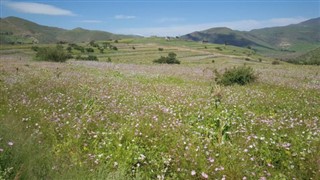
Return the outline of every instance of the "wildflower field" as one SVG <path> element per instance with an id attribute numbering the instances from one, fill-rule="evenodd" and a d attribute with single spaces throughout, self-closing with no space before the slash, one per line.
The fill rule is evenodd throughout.
<path id="1" fill-rule="evenodd" d="M 109 50 L 102 53 L 94 52 L 100 61 L 83 61 L 69 60 L 65 63 L 45 62 L 33 60 L 34 53 L 29 46 L 5 46 L 0 49 L 0 179 L 318 179 L 320 175 L 320 67 L 294 65 L 283 62 L 273 66 L 273 60 L 255 54 L 252 50 L 233 47 L 182 41 L 146 40 L 124 40 L 113 44 L 118 47 L 117 51 Z M 214 69 L 222 73 L 225 68 L 244 65 L 252 67 L 257 76 L 256 82 L 242 86 L 238 85 L 226 86 L 218 85 L 215 81 Z M 177 65 L 153 64 L 153 60 L 174 51 L 182 64 Z M 106 62 L 109 56 L 113 62 Z M 80 53 L 73 49 L 72 54 Z"/>

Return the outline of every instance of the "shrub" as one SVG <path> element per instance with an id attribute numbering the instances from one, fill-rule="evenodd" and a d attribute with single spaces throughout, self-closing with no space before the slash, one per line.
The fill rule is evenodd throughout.
<path id="1" fill-rule="evenodd" d="M 70 54 L 72 51 L 72 47 L 68 46 L 67 49 L 67 50 Z"/>
<path id="2" fill-rule="evenodd" d="M 102 55 L 104 52 L 104 48 L 103 47 L 99 47 L 99 50 Z"/>
<path id="3" fill-rule="evenodd" d="M 109 56 L 107 59 L 107 62 L 112 62 L 111 58 Z"/>
<path id="4" fill-rule="evenodd" d="M 112 48 L 113 50 L 117 50 L 119 49 L 115 46 L 113 46 Z"/>
<path id="5" fill-rule="evenodd" d="M 215 79 L 218 84 L 221 84 L 226 86 L 235 84 L 244 85 L 251 82 L 254 82 L 256 79 L 257 78 L 254 72 L 253 68 L 246 66 L 240 66 L 238 67 L 234 67 L 230 69 L 226 69 L 226 70 L 222 75 L 215 71 L 216 77 Z"/>
<path id="6" fill-rule="evenodd" d="M 161 56 L 160 58 L 153 61 L 155 63 L 165 64 L 163 63 L 171 64 L 180 64 L 180 61 L 177 59 L 176 58 L 177 55 L 173 52 L 168 53 L 168 56 L 166 57 Z"/>
<path id="7" fill-rule="evenodd" d="M 97 56 L 92 55 L 86 56 L 88 57 L 83 57 L 79 55 L 76 57 L 76 60 L 83 60 L 94 61 L 98 61 L 98 60 Z"/>
<path id="8" fill-rule="evenodd" d="M 74 49 L 79 51 L 83 53 L 85 52 L 85 48 L 81 46 L 75 44 L 73 47 L 74 47 Z"/>
<path id="9" fill-rule="evenodd" d="M 215 63 L 215 60 L 213 60 L 210 62 Z"/>
<path id="10" fill-rule="evenodd" d="M 162 56 L 160 58 L 153 61 L 155 63 L 160 63 L 161 64 L 166 63 L 166 57 Z"/>
<path id="11" fill-rule="evenodd" d="M 98 60 L 97 56 L 91 55 L 90 54 L 87 58 L 87 60 L 92 61 L 98 61 Z"/>
<path id="12" fill-rule="evenodd" d="M 72 57 L 71 55 L 66 52 L 65 51 L 63 48 L 56 46 L 58 47 L 48 47 L 38 48 L 38 50 L 36 54 L 36 60 L 45 61 L 63 62 L 64 62 L 68 59 Z"/>
<path id="13" fill-rule="evenodd" d="M 94 52 L 94 49 L 92 48 L 86 48 L 86 51 L 89 52 Z"/>
<path id="14" fill-rule="evenodd" d="M 158 48 L 159 51 L 163 51 L 165 49 L 161 48 Z"/>
<path id="15" fill-rule="evenodd" d="M 94 42 L 96 41 L 93 40 L 89 42 L 89 45 L 93 47 L 99 47 L 99 45 Z"/>
<path id="16" fill-rule="evenodd" d="M 277 65 L 281 63 L 277 60 L 276 60 L 272 61 L 273 66 L 274 65 Z"/>
<path id="17" fill-rule="evenodd" d="M 216 47 L 214 48 L 220 51 L 224 50 L 220 47 Z"/>
<path id="18" fill-rule="evenodd" d="M 40 49 L 39 48 L 38 46 L 32 46 L 31 49 L 36 52 Z"/>

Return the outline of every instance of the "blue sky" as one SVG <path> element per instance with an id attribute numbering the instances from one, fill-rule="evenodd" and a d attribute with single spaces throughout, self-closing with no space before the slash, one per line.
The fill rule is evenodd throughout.
<path id="1" fill-rule="evenodd" d="M 170 36 L 183 35 L 195 31 L 203 30 L 214 27 L 227 27 L 238 30 L 250 30 L 264 27 L 281 26 L 300 22 L 312 18 L 320 17 L 320 0 L 197 0 L 116 0 L 24 0 L 1 0 L 1 17 L 14 16 L 27 19 L 43 25 L 59 27 L 67 29 L 72 29 L 78 27 L 95 30 L 100 30 L 123 34 L 135 34 L 147 36 L 155 35 L 160 36 Z"/>

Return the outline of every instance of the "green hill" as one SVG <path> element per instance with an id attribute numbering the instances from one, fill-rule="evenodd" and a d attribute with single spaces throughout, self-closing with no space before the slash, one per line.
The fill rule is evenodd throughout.
<path id="1" fill-rule="evenodd" d="M 268 54 L 281 53 L 279 54 L 298 52 L 296 53 L 306 52 L 310 50 L 320 46 L 320 18 L 315 18 L 301 23 L 280 27 L 276 27 L 259 29 L 248 31 L 238 31 L 227 28 L 213 28 L 206 30 L 198 32 L 194 32 L 183 36 L 180 38 L 184 39 L 196 41 L 203 41 L 213 43 L 224 44 L 228 44 L 243 47 L 251 47 L 261 53 Z"/>
<path id="2" fill-rule="evenodd" d="M 100 40 L 117 39 L 126 38 L 129 36 L 125 35 L 121 35 L 113 34 L 108 32 L 100 31 L 88 30 L 80 28 L 76 28 L 71 30 L 62 32 L 58 35 L 57 39 L 61 41 L 74 42 L 87 42 L 93 40 Z"/>
<path id="3" fill-rule="evenodd" d="M 108 32 L 100 31 L 95 31 L 78 28 L 72 30 L 68 30 L 60 28 L 44 26 L 35 23 L 27 20 L 15 17 L 9 17 L 0 19 L 0 44 L 10 44 L 19 43 L 17 44 L 26 43 L 54 43 L 60 41 L 64 41 L 77 43 L 78 42 L 95 40 L 110 39 L 119 39 L 127 37 L 132 37 L 134 36 L 121 35 L 113 34 Z"/>
<path id="4" fill-rule="evenodd" d="M 320 65 L 320 47 L 318 48 L 317 48 L 306 53 L 295 58 L 289 60 L 287 61 L 293 63 L 297 64 L 301 64 L 316 65 Z"/>
<path id="5" fill-rule="evenodd" d="M 236 46 L 244 47 L 253 46 L 262 46 L 267 48 L 271 48 L 273 47 L 268 47 L 268 44 L 256 38 L 247 32 L 234 30 L 224 27 L 221 27 L 217 28 L 213 28 L 203 31 L 198 32 L 194 32 L 190 34 L 188 34 L 182 37 L 184 39 L 190 39 L 194 41 L 200 41 L 213 43 L 222 44 L 228 44 Z"/>
<path id="6" fill-rule="evenodd" d="M 320 46 L 320 18 L 314 18 L 316 19 L 311 19 L 298 24 L 295 24 L 282 27 L 265 28 L 251 31 L 249 33 L 267 43 L 277 48 L 285 50 L 301 52 L 305 52 Z"/>

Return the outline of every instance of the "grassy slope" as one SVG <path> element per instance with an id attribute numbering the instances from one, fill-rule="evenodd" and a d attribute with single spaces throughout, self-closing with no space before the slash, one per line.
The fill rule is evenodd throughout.
<path id="1" fill-rule="evenodd" d="M 26 49 L 9 50 L 3 47 L 1 51 L 0 70 L 0 118 L 1 122 L 0 135 L 0 177 L 33 179 L 38 178 L 71 179 L 154 179 L 158 178 L 175 179 L 200 179 L 207 174 L 210 179 L 226 177 L 228 179 L 258 179 L 264 177 L 272 179 L 306 179 L 319 177 L 320 140 L 318 134 L 320 129 L 318 121 L 320 105 L 318 66 L 298 66 L 285 63 L 271 65 L 272 59 L 263 58 L 262 62 L 244 59 L 249 50 L 228 46 L 221 51 L 215 48 L 221 46 L 175 40 L 170 42 L 159 38 L 153 39 L 124 40 L 113 44 L 119 47 L 119 51 L 109 51 L 104 54 L 94 53 L 102 59 L 106 56 L 112 56 L 112 63 L 79 61 L 70 61 L 66 63 L 55 63 L 30 61 L 32 52 Z M 245 86 L 220 87 L 213 83 L 213 69 L 223 70 L 227 67 L 245 64 L 253 67 L 259 75 L 258 82 Z M 182 65 L 165 65 L 151 64 L 153 59 L 170 51 L 176 52 Z M 163 52 L 158 51 L 158 47 L 164 48 Z M 210 63 L 213 57 L 216 63 Z M 222 98 L 219 104 L 216 98 Z M 8 142 L 14 143 L 11 147 Z"/>
<path id="2" fill-rule="evenodd" d="M 39 42 L 45 43 L 54 42 L 56 41 L 56 36 L 60 33 L 65 31 L 67 31 L 63 29 L 44 26 L 39 25 L 30 21 L 26 21 L 26 20 L 14 17 L 10 17 L 2 19 L 1 18 L 0 24 L 0 28 L 1 32 L 5 31 L 6 32 L 12 32 L 14 36 L 19 37 L 23 39 L 29 39 L 31 38 L 26 38 L 26 34 L 33 37 L 39 40 Z"/>
<path id="3" fill-rule="evenodd" d="M 301 64 L 320 65 L 320 48 L 317 48 L 313 50 L 306 53 L 302 55 L 297 57 L 290 60 L 288 61 L 290 62 L 298 64 Z"/>
<path id="4" fill-rule="evenodd" d="M 14 34 L 8 35 L 0 34 L 0 44 L 7 44 L 13 42 L 32 43 L 32 37 L 36 39 L 41 43 L 54 43 L 60 41 L 76 42 L 77 43 L 84 41 L 88 41 L 102 39 L 116 39 L 132 37 L 133 36 L 119 35 L 113 34 L 108 32 L 98 31 L 92 31 L 79 28 L 72 30 L 67 30 L 59 28 L 44 26 L 37 24 L 27 20 L 15 17 L 8 17 L 0 20 L 0 32 L 9 32 Z"/>

